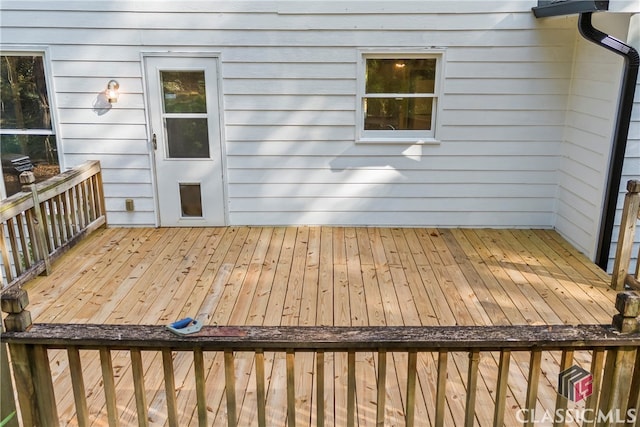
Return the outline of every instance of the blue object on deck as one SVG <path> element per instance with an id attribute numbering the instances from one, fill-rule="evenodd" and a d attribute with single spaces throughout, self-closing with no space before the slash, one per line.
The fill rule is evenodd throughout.
<path id="1" fill-rule="evenodd" d="M 167 325 L 167 329 L 176 334 L 181 335 L 188 335 L 200 331 L 202 327 L 202 323 L 189 317 L 188 317 Z"/>

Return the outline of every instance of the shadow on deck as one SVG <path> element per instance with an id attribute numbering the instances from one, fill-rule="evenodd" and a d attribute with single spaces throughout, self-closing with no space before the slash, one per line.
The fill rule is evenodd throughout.
<path id="1" fill-rule="evenodd" d="M 575 250 L 554 231 L 541 230 L 291 227 L 227 227 L 188 229 L 100 229 L 58 260 L 49 276 L 36 278 L 26 285 L 34 323 L 63 323 L 163 325 L 189 315 L 211 326 L 231 325 L 295 327 L 300 326 L 469 326 L 610 324 L 615 311 L 616 292 L 608 288 L 609 277 Z M 405 425 L 409 402 L 416 425 L 461 425 L 468 411 L 471 393 L 475 408 L 467 418 L 479 425 L 493 425 L 496 418 L 515 426 L 534 413 L 525 408 L 535 408 L 538 418 L 553 413 L 558 403 L 558 376 L 561 370 L 576 364 L 602 380 L 604 352 L 589 346 L 565 348 L 566 342 L 543 352 L 518 352 L 506 345 L 474 349 L 467 343 L 457 349 L 453 341 L 435 349 L 424 343 L 418 352 L 382 344 L 353 352 L 273 350 L 265 342 L 253 350 L 183 352 L 172 343 L 173 352 L 156 344 L 130 351 L 108 350 L 93 343 L 80 351 L 89 424 L 105 426 L 110 416 L 104 381 L 105 360 L 112 361 L 114 410 L 122 425 L 135 425 L 142 416 L 151 425 L 172 425 L 166 409 L 171 405 L 178 425 L 196 425 L 206 417 L 209 425 L 228 425 L 229 413 L 239 426 L 260 424 L 315 425 L 319 417 L 328 425 Z M 63 425 L 77 425 L 69 351 L 49 349 L 48 354 L 59 417 Z M 560 402 L 571 411 L 582 411 L 593 402 Z M 168 403 L 167 379 L 169 365 L 175 401 Z M 530 397 L 531 375 L 536 376 L 537 393 Z M 227 393 L 230 371 L 235 393 Z M 197 401 L 205 402 L 206 414 Z"/>

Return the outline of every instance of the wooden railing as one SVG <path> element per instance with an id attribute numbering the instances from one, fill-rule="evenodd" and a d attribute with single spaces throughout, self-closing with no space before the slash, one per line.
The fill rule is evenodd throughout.
<path id="1" fill-rule="evenodd" d="M 245 379 L 236 370 L 236 354 L 253 354 L 256 410 L 258 425 L 296 425 L 298 360 L 312 354 L 315 367 L 305 365 L 303 375 L 313 372 L 315 396 L 324 396 L 327 382 L 333 385 L 333 373 L 325 375 L 325 357 L 347 356 L 346 407 L 344 419 L 334 420 L 335 425 L 353 426 L 357 423 L 356 394 L 356 379 L 361 377 L 355 359 L 369 353 L 378 365 L 374 378 L 366 387 L 375 388 L 375 425 L 382 426 L 385 421 L 387 371 L 389 355 L 393 355 L 397 374 L 397 354 L 404 362 L 405 390 L 402 409 L 405 426 L 425 425 L 425 419 L 416 424 L 415 415 L 418 402 L 435 409 L 430 425 L 443 426 L 447 404 L 462 406 L 463 410 L 454 421 L 456 425 L 473 426 L 478 416 L 476 409 L 492 411 L 492 425 L 534 425 L 540 420 L 538 388 L 541 378 L 551 375 L 567 388 L 586 397 L 583 425 L 616 425 L 616 419 L 634 426 L 640 409 L 640 294 L 631 291 L 618 294 L 616 304 L 619 314 L 614 317 L 613 325 L 452 327 L 257 327 L 205 326 L 200 332 L 186 336 L 175 335 L 162 326 L 117 325 L 24 324 L 24 312 L 28 301 L 25 290 L 16 289 L 3 295 L 3 310 L 9 313 L 5 322 L 8 331 L 1 338 L 9 345 L 23 425 L 58 426 L 58 419 L 49 352 L 59 348 L 66 351 L 78 425 L 90 425 L 81 355 L 98 352 L 108 424 L 117 427 L 119 418 L 112 353 L 122 351 L 129 353 L 138 426 L 147 426 L 149 417 L 145 379 L 144 353 L 151 352 L 161 356 L 166 398 L 166 418 L 170 427 L 179 425 L 174 364 L 180 354 L 189 353 L 194 367 L 196 408 L 194 412 L 200 426 L 210 425 L 204 355 L 211 352 L 220 354 L 226 400 L 226 425 L 237 426 L 239 413 L 236 395 L 236 381 Z M 278 408 L 280 419 L 267 419 L 266 393 L 270 381 L 265 374 L 265 353 L 274 353 L 285 359 L 283 376 L 286 390 L 286 408 Z M 513 393 L 514 385 L 510 380 L 515 368 L 526 383 L 526 395 L 518 408 L 507 406 L 507 396 Z M 548 415 L 560 426 L 571 394 L 557 394 L 555 407 L 548 409 Z M 493 400 L 476 405 L 479 371 L 484 379 L 495 378 L 495 384 L 489 384 Z M 324 427 L 327 414 L 339 411 L 318 397 L 315 401 L 315 425 Z M 577 364 L 578 355 L 581 364 L 587 363 L 589 378 L 581 377 L 582 384 L 574 376 L 562 374 Z M 463 397 L 449 397 L 446 390 L 455 376 L 462 377 Z M 416 393 L 417 382 L 433 392 L 433 401 L 424 402 L 425 393 Z M 466 361 L 466 372 L 460 371 L 460 364 L 449 369 L 451 359 L 460 362 L 460 353 Z M 550 352 L 561 352 L 555 371 L 550 374 L 549 360 L 558 357 Z M 156 375 L 146 380 L 159 384 Z"/>
<path id="2" fill-rule="evenodd" d="M 0 265 L 2 280 L 2 287 L 18 286 L 37 275 L 48 271 L 53 261 L 91 231 L 106 224 L 106 213 L 104 203 L 100 163 L 96 161 L 90 161 L 38 184 L 34 184 L 33 173 L 25 172 L 20 177 L 24 190 L 0 202 Z"/>
<path id="3" fill-rule="evenodd" d="M 627 182 L 627 193 L 625 197 L 618 241 L 611 283 L 612 288 L 618 290 L 622 290 L 626 285 L 635 289 L 640 290 L 640 246 L 636 255 L 637 261 L 634 275 L 630 273 L 631 257 L 634 244 L 636 240 L 636 230 L 638 221 L 640 221 L 640 181 L 636 180 L 631 180 Z"/>

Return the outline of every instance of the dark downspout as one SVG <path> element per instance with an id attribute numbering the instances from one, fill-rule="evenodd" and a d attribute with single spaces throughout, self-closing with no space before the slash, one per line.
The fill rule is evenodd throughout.
<path id="1" fill-rule="evenodd" d="M 599 236 L 598 248 L 596 255 L 596 262 L 602 269 L 607 270 L 615 217 L 617 198 L 619 191 L 629 129 L 640 62 L 640 57 L 634 48 L 594 28 L 591 21 L 592 13 L 580 13 L 578 25 L 580 33 L 584 38 L 592 42 L 624 57 L 624 65 L 618 109 L 613 138 L 610 164 L 605 191 L 605 198 Z"/>

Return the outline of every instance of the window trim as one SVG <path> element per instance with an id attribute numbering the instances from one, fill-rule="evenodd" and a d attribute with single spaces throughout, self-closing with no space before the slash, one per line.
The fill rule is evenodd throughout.
<path id="1" fill-rule="evenodd" d="M 445 58 L 445 48 L 418 48 L 414 49 L 398 48 L 373 48 L 371 49 L 358 49 L 357 75 L 356 112 L 355 124 L 356 128 L 356 143 L 369 144 L 439 144 L 441 108 L 441 104 Z M 432 58 L 436 59 L 436 74 L 434 91 L 433 95 L 415 97 L 432 97 L 436 100 L 433 112 L 433 129 L 428 131 L 403 130 L 395 131 L 364 130 L 364 100 L 366 96 L 365 86 L 366 68 L 366 60 L 371 58 L 392 59 L 428 59 Z M 390 135 L 392 131 L 396 135 Z M 407 95 L 411 97 L 412 93 Z"/>

